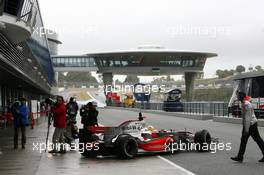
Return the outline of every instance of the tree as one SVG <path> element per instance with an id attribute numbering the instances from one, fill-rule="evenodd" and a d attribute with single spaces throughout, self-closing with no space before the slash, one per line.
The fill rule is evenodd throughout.
<path id="1" fill-rule="evenodd" d="M 254 68 L 258 71 L 263 71 L 262 66 L 258 65 Z"/>
<path id="2" fill-rule="evenodd" d="M 216 71 L 216 76 L 217 74 L 218 78 L 222 77 L 222 75 L 223 71 L 219 69 Z"/>
<path id="3" fill-rule="evenodd" d="M 228 77 L 234 75 L 234 71 L 235 72 L 233 69 L 229 70 L 225 69 L 226 70 L 222 70 L 218 69 L 216 72 L 216 74 L 218 77 L 220 79 Z"/>
<path id="4" fill-rule="evenodd" d="M 92 76 L 90 72 L 69 72 L 65 78 L 66 81 L 71 82 L 76 82 L 91 83 L 98 83 L 95 77 Z"/>
<path id="5" fill-rule="evenodd" d="M 196 78 L 199 79 L 203 79 L 204 77 L 204 72 L 200 72 L 202 73 L 197 73 L 197 74 Z"/>
<path id="6" fill-rule="evenodd" d="M 92 76 L 90 72 L 68 72 L 66 76 L 66 74 L 59 73 L 59 81 L 58 85 L 61 86 L 81 86 L 85 84 L 86 85 L 91 84 L 89 85 L 94 85 L 98 83 L 95 77 Z"/>
<path id="7" fill-rule="evenodd" d="M 169 82 L 174 81 L 174 80 L 169 74 L 166 78 L 166 81 Z"/>
<path id="8" fill-rule="evenodd" d="M 103 78 L 102 74 L 99 74 L 98 77 L 100 83 L 103 82 Z"/>
<path id="9" fill-rule="evenodd" d="M 167 81 L 167 78 L 163 76 L 160 78 L 161 82 L 163 82 Z"/>
<path id="10" fill-rule="evenodd" d="M 58 86 L 60 87 L 64 86 L 65 79 L 65 75 L 61 72 L 59 72 L 58 75 Z"/>
<path id="11" fill-rule="evenodd" d="M 155 77 L 151 83 L 156 84 L 160 84 L 168 82 L 175 80 L 171 78 L 168 78 L 168 75 L 167 77 L 163 76 L 162 77 L 156 78 Z"/>
<path id="12" fill-rule="evenodd" d="M 251 72 L 253 72 L 254 68 L 251 66 L 247 69 Z"/>
<path id="13" fill-rule="evenodd" d="M 246 71 L 246 68 L 242 65 L 238 65 L 236 68 L 236 72 L 240 74 L 241 74 L 241 73 Z"/>
<path id="14" fill-rule="evenodd" d="M 115 84 L 119 85 L 123 83 L 118 79 L 116 79 L 115 82 Z"/>
<path id="15" fill-rule="evenodd" d="M 124 83 L 131 83 L 136 84 L 134 83 L 139 83 L 139 78 L 135 75 L 127 75 L 126 79 L 125 79 Z"/>

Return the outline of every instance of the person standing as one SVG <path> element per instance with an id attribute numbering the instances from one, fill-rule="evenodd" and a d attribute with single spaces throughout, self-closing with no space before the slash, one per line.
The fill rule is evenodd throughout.
<path id="1" fill-rule="evenodd" d="M 26 126 L 30 125 L 29 124 L 28 116 L 29 114 L 29 110 L 26 104 L 26 99 L 22 97 L 22 98 L 18 99 L 20 100 L 13 103 L 11 110 L 13 114 L 14 118 L 14 149 L 17 149 L 18 147 L 18 141 L 19 129 L 21 129 L 21 133 L 22 135 L 21 139 L 22 149 L 25 149 L 26 139 Z"/>
<path id="2" fill-rule="evenodd" d="M 64 103 L 64 100 L 62 96 L 57 96 L 57 100 L 56 104 L 51 108 L 52 115 L 53 113 L 55 131 L 54 132 L 52 140 L 53 144 L 53 150 L 49 151 L 49 153 L 66 153 L 64 139 L 64 133 L 66 126 L 66 107 Z M 58 151 L 58 150 L 60 146 L 60 151 Z"/>
<path id="3" fill-rule="evenodd" d="M 98 120 L 97 118 L 99 113 L 96 108 L 97 104 L 96 102 L 89 102 L 85 107 L 81 109 L 80 114 L 82 118 L 81 122 L 84 126 L 85 129 L 85 126 L 98 126 Z"/>
<path id="4" fill-rule="evenodd" d="M 234 161 L 243 162 L 244 152 L 245 154 L 246 147 L 248 140 L 249 137 L 251 136 L 258 145 L 260 149 L 262 152 L 263 157 L 258 161 L 260 162 L 264 162 L 264 142 L 260 135 L 258 130 L 258 126 L 257 119 L 254 113 L 254 109 L 252 104 L 250 101 L 250 97 L 248 96 L 243 92 L 238 92 L 237 95 L 238 100 L 242 103 L 242 115 L 243 127 L 241 140 L 240 147 L 238 154 L 236 157 L 232 157 L 230 158 Z"/>
<path id="5" fill-rule="evenodd" d="M 66 106 L 67 112 L 67 114 L 69 118 L 69 120 L 75 123 L 76 122 L 76 118 L 78 111 L 79 107 L 78 109 L 78 105 L 74 97 L 71 97 L 69 103 L 68 102 Z"/>
<path id="6" fill-rule="evenodd" d="M 77 103 L 75 97 L 71 97 L 69 103 L 68 102 L 66 106 L 67 112 L 67 122 L 65 136 L 64 134 L 66 143 L 70 144 L 73 143 L 76 138 L 78 138 L 78 129 L 76 123 L 77 125 L 76 119 L 78 111 L 79 108 Z"/>

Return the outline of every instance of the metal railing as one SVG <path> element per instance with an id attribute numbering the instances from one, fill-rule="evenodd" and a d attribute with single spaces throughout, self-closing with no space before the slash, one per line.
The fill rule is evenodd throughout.
<path id="1" fill-rule="evenodd" d="M 211 114 L 215 116 L 228 116 L 228 103 L 222 102 L 185 102 L 181 103 L 177 102 L 171 102 L 164 105 L 164 103 L 155 103 L 151 102 L 149 103 L 145 102 L 143 103 L 136 103 L 130 108 L 135 108 L 147 110 L 161 110 L 169 112 L 180 112 L 188 114 L 192 114 L 205 115 Z M 111 106 L 121 107 L 125 107 L 125 103 L 116 104 L 111 102 Z"/>
<path id="2" fill-rule="evenodd" d="M 24 0 L 24 3 L 22 7 L 19 15 L 18 16 L 19 18 L 27 22 L 30 15 L 31 14 L 34 7 L 34 1 L 30 0 Z"/>
<path id="3" fill-rule="evenodd" d="M 5 1 L 4 0 L 0 0 L 0 15 L 1 17 L 4 11 L 4 5 Z"/>
<path id="4" fill-rule="evenodd" d="M 44 71 L 39 64 L 33 57 L 33 55 L 25 55 L 15 47 L 0 33 L 0 49 L 1 47 L 0 54 L 0 61 L 4 61 L 7 65 L 11 65 L 16 68 L 20 70 L 27 78 L 41 89 L 45 91 L 49 91 L 50 89 L 51 88 L 46 79 L 44 81 L 44 77 L 45 73 Z M 33 70 L 35 66 L 36 70 Z M 28 59 L 29 60 L 31 61 L 29 63 Z M 25 49 L 27 48 L 22 48 Z"/>
<path id="5" fill-rule="evenodd" d="M 38 13 L 38 9 L 36 0 L 1 0 L 0 3 L 0 16 L 2 11 L 3 12 L 4 12 L 17 17 L 17 20 L 20 21 L 20 20 L 25 22 L 26 24 L 32 26 L 30 27 L 34 27 L 37 13 Z"/>
<path id="6" fill-rule="evenodd" d="M 240 118 L 241 116 L 241 107 L 237 107 L 231 108 L 228 107 L 228 103 L 224 102 L 181 102 L 183 103 L 175 102 L 170 102 L 169 105 L 162 103 L 163 102 L 157 103 L 152 103 L 154 102 L 146 103 L 148 102 L 141 103 L 137 102 L 128 108 L 135 108 L 147 110 L 154 110 L 172 112 L 180 112 L 188 114 L 207 115 L 209 114 L 215 116 L 220 116 L 231 117 Z M 255 114 L 259 119 L 264 117 L 264 108 L 260 107 L 260 103 L 253 103 Z M 126 107 L 128 106 L 123 103 L 108 103 L 109 106 L 122 107 Z"/>

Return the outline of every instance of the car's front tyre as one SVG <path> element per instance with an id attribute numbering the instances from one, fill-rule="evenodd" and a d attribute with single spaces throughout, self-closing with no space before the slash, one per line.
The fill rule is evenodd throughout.
<path id="1" fill-rule="evenodd" d="M 127 159 L 131 159 L 135 157 L 138 151 L 138 144 L 135 138 L 129 135 L 120 135 L 116 141 L 115 146 L 117 155 L 122 158 Z"/>
<path id="2" fill-rule="evenodd" d="M 199 152 L 205 152 L 210 151 L 211 137 L 210 132 L 206 130 L 204 130 L 196 132 L 194 138 L 194 142 L 196 145 L 196 150 Z"/>

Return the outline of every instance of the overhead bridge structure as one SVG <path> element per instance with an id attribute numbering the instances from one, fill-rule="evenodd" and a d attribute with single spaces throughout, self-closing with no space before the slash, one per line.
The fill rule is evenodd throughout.
<path id="1" fill-rule="evenodd" d="M 52 56 L 53 62 L 53 64 L 55 72 L 76 72 L 74 71 L 83 72 L 87 72 L 98 71 L 98 68 L 95 62 L 94 58 L 87 55 L 71 55 L 63 56 L 57 55 L 59 56 Z"/>
<path id="2" fill-rule="evenodd" d="M 142 76 L 147 75 L 151 76 L 158 75 L 178 75 L 183 74 L 185 78 L 187 99 L 190 100 L 192 99 L 192 94 L 194 87 L 194 80 L 197 74 L 203 72 L 203 71 L 207 58 L 214 57 L 218 55 L 214 53 L 175 51 L 158 48 L 145 49 L 147 48 L 142 48 L 135 50 L 112 52 L 91 53 L 89 54 L 76 56 L 72 55 L 68 55 L 62 56 L 57 55 L 52 57 L 55 71 L 59 72 L 82 71 L 95 71 L 103 75 L 103 80 L 105 85 L 110 85 L 113 81 L 113 74 L 126 75 L 132 74 L 135 75 L 140 75 Z"/>

